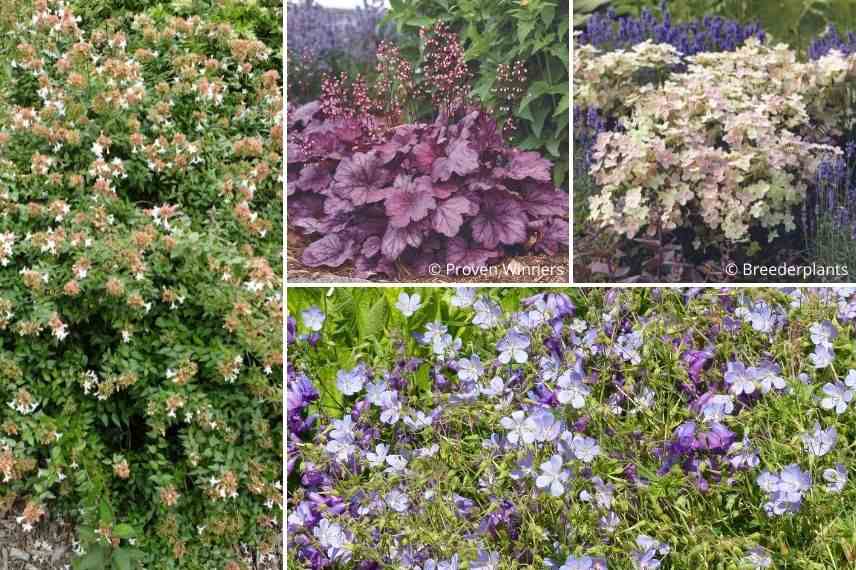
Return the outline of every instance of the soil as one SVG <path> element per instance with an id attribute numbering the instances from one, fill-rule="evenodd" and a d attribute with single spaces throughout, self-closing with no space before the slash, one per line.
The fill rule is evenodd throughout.
<path id="1" fill-rule="evenodd" d="M 355 277 L 354 268 L 350 263 L 337 268 L 320 268 L 308 267 L 301 262 L 302 253 L 310 242 L 297 232 L 289 229 L 287 235 L 287 256 L 288 270 L 287 279 L 289 283 L 368 283 L 372 282 L 405 283 L 569 283 L 571 278 L 568 255 L 523 255 L 510 257 L 488 264 L 487 268 L 475 275 L 421 275 L 410 271 L 405 267 L 399 267 L 399 275 L 392 279 L 374 278 L 369 280 Z"/>
<path id="2" fill-rule="evenodd" d="M 43 522 L 29 533 L 24 533 L 14 519 L 0 517 L 0 570 L 70 570 L 74 553 L 72 547 L 74 532 L 73 527 L 60 521 Z M 284 557 L 278 548 L 277 551 L 265 554 L 249 552 L 244 554 L 244 561 L 249 570 L 281 570 L 284 566 Z"/>
<path id="3" fill-rule="evenodd" d="M 28 533 L 24 533 L 13 518 L 0 518 L 0 570 L 64 570 L 70 567 L 72 556 L 72 542 L 73 532 L 71 527 L 59 521 L 44 522 Z"/>

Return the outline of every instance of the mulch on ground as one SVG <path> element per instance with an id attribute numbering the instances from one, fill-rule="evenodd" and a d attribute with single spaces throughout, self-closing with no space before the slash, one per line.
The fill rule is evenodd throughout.
<path id="1" fill-rule="evenodd" d="M 366 279 L 356 277 L 353 264 L 345 264 L 338 268 L 315 268 L 304 265 L 301 261 L 303 251 L 310 242 L 297 232 L 289 230 L 287 234 L 287 260 L 288 266 L 287 279 L 289 283 L 361 283 L 378 282 L 401 283 L 566 283 L 570 282 L 570 269 L 568 255 L 524 255 L 506 258 L 487 264 L 486 269 L 475 275 L 424 275 L 415 273 L 404 266 L 399 266 L 399 274 L 393 278 L 377 277 Z"/>

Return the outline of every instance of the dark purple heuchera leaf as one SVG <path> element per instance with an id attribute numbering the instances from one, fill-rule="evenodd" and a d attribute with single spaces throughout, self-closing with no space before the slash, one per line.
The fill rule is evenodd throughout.
<path id="1" fill-rule="evenodd" d="M 435 181 L 446 181 L 454 174 L 461 176 L 465 176 L 473 173 L 479 170 L 479 157 L 477 152 L 471 148 L 468 141 L 464 139 L 458 139 L 451 142 L 446 149 L 447 156 L 438 158 L 434 164 L 432 170 L 432 179 Z"/>
<path id="2" fill-rule="evenodd" d="M 410 153 L 411 158 L 416 169 L 421 173 L 430 174 L 437 156 L 437 152 L 434 147 L 434 145 L 429 142 L 420 142 L 413 147 Z"/>
<path id="3" fill-rule="evenodd" d="M 404 228 L 397 228 L 389 225 L 383 237 L 381 247 L 381 252 L 386 258 L 393 259 L 397 258 L 408 246 L 413 247 L 419 247 L 423 239 L 423 230 L 416 225 L 412 225 Z"/>
<path id="4" fill-rule="evenodd" d="M 400 154 L 405 154 L 409 153 L 418 140 L 419 125 L 402 125 L 395 128 L 392 137 L 387 141 L 379 145 L 375 149 L 384 165 L 392 161 Z"/>
<path id="5" fill-rule="evenodd" d="M 295 185 L 298 190 L 309 192 L 324 193 L 329 187 L 332 180 L 329 167 L 321 163 L 316 163 L 304 166 Z"/>
<path id="6" fill-rule="evenodd" d="M 361 250 L 361 254 L 367 258 L 375 257 L 380 251 L 381 245 L 381 240 L 380 236 L 369 236 L 363 244 Z"/>
<path id="7" fill-rule="evenodd" d="M 387 196 L 384 202 L 387 214 L 390 218 L 390 224 L 397 228 L 403 228 L 414 222 L 424 219 L 432 209 L 436 208 L 436 202 L 433 195 L 430 179 L 426 177 L 414 178 L 404 175 L 399 175 L 394 182 L 392 189 L 387 189 Z"/>
<path id="8" fill-rule="evenodd" d="M 452 183 L 433 183 L 432 188 L 434 197 L 438 199 L 444 199 L 448 198 L 454 194 L 460 189 L 459 185 Z"/>
<path id="9" fill-rule="evenodd" d="M 349 201 L 334 195 L 327 198 L 324 203 L 324 213 L 331 216 L 339 215 L 351 212 L 354 210 L 353 204 Z"/>
<path id="10" fill-rule="evenodd" d="M 489 249 L 496 248 L 500 243 L 510 245 L 526 242 L 527 234 L 527 218 L 523 207 L 518 200 L 509 197 L 504 193 L 497 195 L 485 195 L 482 201 L 479 214 L 471 221 L 472 236 L 478 242 Z"/>
<path id="11" fill-rule="evenodd" d="M 302 257 L 303 263 L 311 267 L 327 266 L 334 267 L 338 267 L 353 257 L 354 249 L 354 244 L 353 240 L 343 238 L 338 234 L 330 234 L 309 245 L 305 250 Z"/>
<path id="12" fill-rule="evenodd" d="M 500 256 L 499 252 L 495 250 L 479 248 L 468 243 L 468 241 L 459 237 L 449 239 L 447 246 L 447 262 L 460 267 L 479 267 L 485 265 L 489 260 Z"/>
<path id="13" fill-rule="evenodd" d="M 510 153 L 508 164 L 504 167 L 499 167 L 494 170 L 494 175 L 499 178 L 507 178 L 520 181 L 528 178 L 537 181 L 547 183 L 551 183 L 551 177 L 550 170 L 552 165 L 550 161 L 543 158 L 536 152 L 526 151 L 521 151 L 514 149 Z"/>
<path id="14" fill-rule="evenodd" d="M 432 228 L 436 231 L 451 238 L 457 235 L 463 222 L 465 215 L 475 215 L 478 210 L 477 206 L 465 197 L 461 196 L 457 196 L 438 203 L 436 209 L 432 212 L 431 219 Z"/>
<path id="15" fill-rule="evenodd" d="M 324 197 L 316 194 L 301 194 L 288 199 L 288 203 L 289 217 L 295 219 L 310 217 L 319 217 L 323 215 Z"/>
<path id="16" fill-rule="evenodd" d="M 363 123 L 355 119 L 341 119 L 333 122 L 333 132 L 340 142 L 350 144 L 358 141 L 365 136 L 365 131 Z"/>
<path id="17" fill-rule="evenodd" d="M 297 164 L 305 162 L 308 157 L 304 145 L 303 145 L 290 141 L 287 144 L 287 164 Z"/>
<path id="18" fill-rule="evenodd" d="M 472 145 L 480 153 L 490 149 L 499 149 L 503 146 L 503 142 L 501 133 L 497 126 L 496 121 L 486 113 L 480 113 L 476 118 L 473 125 L 470 128 Z"/>
<path id="19" fill-rule="evenodd" d="M 538 241 L 534 244 L 533 249 L 553 256 L 561 251 L 567 251 L 566 247 L 569 242 L 569 224 L 567 220 L 560 218 L 552 218 L 547 220 L 537 220 L 529 225 L 530 229 L 538 229 L 540 235 Z"/>
<path id="20" fill-rule="evenodd" d="M 523 194 L 523 198 L 522 202 L 528 213 L 536 218 L 553 216 L 560 217 L 567 216 L 569 209 L 569 194 L 550 186 L 542 185 L 530 186 Z"/>
<path id="21" fill-rule="evenodd" d="M 290 128 L 300 123 L 304 126 L 308 125 L 311 119 L 320 111 L 321 107 L 320 101 L 315 100 L 305 104 L 295 109 L 290 113 L 288 115 L 288 127 Z"/>
<path id="22" fill-rule="evenodd" d="M 340 163 L 336 171 L 333 189 L 339 197 L 347 200 L 357 206 L 381 200 L 385 196 L 380 190 L 389 183 L 389 173 L 381 167 L 381 162 L 376 153 L 358 153 L 344 160 Z"/>

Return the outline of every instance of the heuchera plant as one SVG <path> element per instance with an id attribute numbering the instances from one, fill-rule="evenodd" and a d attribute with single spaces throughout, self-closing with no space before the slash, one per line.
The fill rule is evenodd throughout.
<path id="1" fill-rule="evenodd" d="M 307 265 L 337 267 L 353 261 L 359 275 L 395 274 L 395 262 L 402 262 L 423 273 L 430 263 L 451 263 L 459 266 L 478 265 L 506 254 L 511 246 L 529 244 L 536 251 L 555 253 L 568 243 L 568 195 L 551 185 L 551 163 L 537 153 L 513 149 L 504 143 L 495 121 L 482 110 L 464 109 L 458 119 L 442 114 L 432 123 L 403 124 L 388 130 L 381 138 L 371 136 L 369 121 L 352 118 L 326 119 L 317 101 L 288 111 L 288 203 L 290 223 L 319 238 L 308 246 L 302 258 Z"/>

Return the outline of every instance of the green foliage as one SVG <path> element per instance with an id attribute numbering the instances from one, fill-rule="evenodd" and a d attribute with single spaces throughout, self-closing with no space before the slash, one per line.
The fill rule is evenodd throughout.
<path id="1" fill-rule="evenodd" d="M 20 47 L 0 52 L 0 71 L 13 79 L 0 83 L 0 401 L 0 464 L 13 466 L 0 486 L 0 501 L 30 525 L 49 514 L 75 522 L 83 551 L 75 568 L 129 570 L 143 566 L 162 569 L 239 568 L 239 545 L 267 554 L 279 544 L 281 533 L 282 434 L 281 339 L 282 164 L 280 63 L 270 47 L 216 21 L 165 14 L 119 14 L 113 19 L 49 26 L 61 9 L 54 0 L 35 5 L 37 20 L 25 19 L 8 44 Z"/>
<path id="2" fill-rule="evenodd" d="M 578 0 L 573 3 L 574 13 L 574 27 L 584 25 L 587 20 L 593 13 L 610 5 L 610 0 Z"/>
<path id="3" fill-rule="evenodd" d="M 521 148 L 540 151 L 554 162 L 554 183 L 567 188 L 569 165 L 569 116 L 570 96 L 569 92 L 570 18 L 568 2 L 558 0 L 392 0 L 389 16 L 404 37 L 415 37 L 419 28 L 430 28 L 438 20 L 444 21 L 454 30 L 459 32 L 466 48 L 466 58 L 475 74 L 475 81 L 471 94 L 487 106 L 496 109 L 500 104 L 492 90 L 496 81 L 497 69 L 501 64 L 510 65 L 519 60 L 525 62 L 528 72 L 527 92 L 512 113 L 519 126 L 515 142 Z M 410 46 L 410 54 L 417 54 L 416 39 Z"/>
<path id="4" fill-rule="evenodd" d="M 856 242 L 849 228 L 843 228 L 833 218 L 833 214 L 825 214 L 819 217 L 816 230 L 807 244 L 811 257 L 819 266 L 848 268 L 848 272 L 852 272 L 856 266 Z M 843 282 L 853 282 L 853 273 L 842 275 L 839 279 Z"/>

